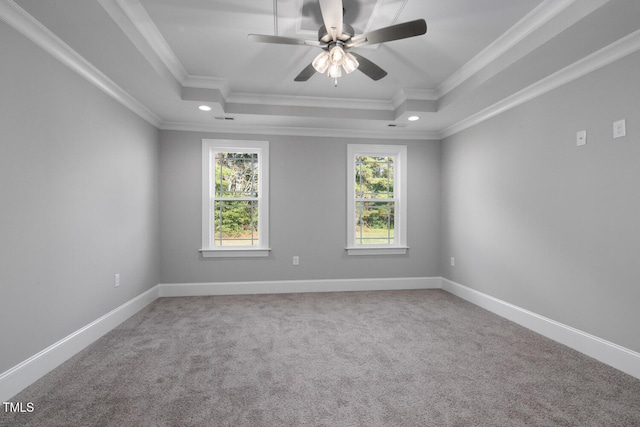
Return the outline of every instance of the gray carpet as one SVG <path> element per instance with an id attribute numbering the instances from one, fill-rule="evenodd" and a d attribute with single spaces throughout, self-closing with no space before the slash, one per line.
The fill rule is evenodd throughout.
<path id="1" fill-rule="evenodd" d="M 23 414 L 0 413 L 1 426 L 522 426 L 640 426 L 640 381 L 470 304 L 441 290 L 170 298 L 161 298 L 11 400 L 34 403 L 35 412 Z"/>

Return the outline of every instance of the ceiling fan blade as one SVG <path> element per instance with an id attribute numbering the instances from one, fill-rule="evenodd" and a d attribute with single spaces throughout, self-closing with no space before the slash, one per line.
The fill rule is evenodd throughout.
<path id="1" fill-rule="evenodd" d="M 249 40 L 254 42 L 269 43 L 279 44 L 300 45 L 309 45 L 309 42 L 301 39 L 277 36 L 265 35 L 253 34 L 249 34 L 248 37 Z M 315 43 L 314 41 L 310 43 Z"/>
<path id="2" fill-rule="evenodd" d="M 357 59 L 359 63 L 358 69 L 373 80 L 376 81 L 381 79 L 387 75 L 387 72 L 382 69 L 371 61 L 356 53 L 350 52 Z"/>
<path id="3" fill-rule="evenodd" d="M 342 34 L 343 22 L 343 4 L 342 0 L 319 0 L 320 7 L 324 24 L 327 31 L 332 37 L 334 41 Z"/>
<path id="4" fill-rule="evenodd" d="M 294 80 L 294 81 L 299 82 L 303 82 L 309 80 L 316 72 L 316 71 L 312 64 L 310 64 L 302 70 Z"/>
<path id="5" fill-rule="evenodd" d="M 422 19 L 417 20 L 386 27 L 366 33 L 353 39 L 356 39 L 351 47 L 376 44 L 391 41 L 417 36 L 425 34 L 427 30 L 426 20 Z"/>

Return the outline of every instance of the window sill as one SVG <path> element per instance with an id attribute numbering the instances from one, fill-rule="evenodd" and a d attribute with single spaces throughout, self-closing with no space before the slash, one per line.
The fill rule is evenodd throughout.
<path id="1" fill-rule="evenodd" d="M 369 246 L 367 247 L 347 247 L 346 249 L 348 255 L 353 255 L 357 256 L 364 255 L 405 255 L 410 247 L 402 246 L 396 246 L 392 247 L 386 246 Z"/>
<path id="2" fill-rule="evenodd" d="M 248 248 L 244 247 L 242 248 L 211 249 L 200 249 L 200 252 L 204 258 L 235 258 L 258 257 L 265 257 L 269 255 L 271 248 Z"/>

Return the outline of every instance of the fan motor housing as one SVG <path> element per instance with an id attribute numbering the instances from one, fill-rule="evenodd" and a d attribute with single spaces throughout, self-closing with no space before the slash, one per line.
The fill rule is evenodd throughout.
<path id="1" fill-rule="evenodd" d="M 355 35 L 353 27 L 343 22 L 342 34 L 337 37 L 337 41 L 338 40 L 345 42 L 352 38 Z M 329 33 L 323 24 L 318 31 L 318 39 L 320 42 L 327 43 L 333 41 L 333 36 Z"/>

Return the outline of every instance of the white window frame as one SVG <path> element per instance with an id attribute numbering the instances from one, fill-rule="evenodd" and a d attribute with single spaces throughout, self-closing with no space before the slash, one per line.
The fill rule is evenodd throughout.
<path id="1" fill-rule="evenodd" d="M 347 144 L 347 245 L 346 250 L 349 255 L 405 255 L 409 248 L 407 244 L 407 145 L 402 145 Z M 394 157 L 394 199 L 395 203 L 394 226 L 394 244 L 367 245 L 356 244 L 356 226 L 355 222 L 356 212 L 355 182 L 356 170 L 356 159 L 359 156 L 386 157 Z"/>
<path id="2" fill-rule="evenodd" d="M 203 257 L 253 257 L 268 256 L 270 252 L 269 241 L 269 141 L 246 141 L 210 139 L 202 139 L 202 245 L 200 251 Z M 215 155 L 218 152 L 253 153 L 258 153 L 258 167 L 259 171 L 258 186 L 258 246 L 214 246 L 213 234 L 212 201 L 215 195 Z"/>

